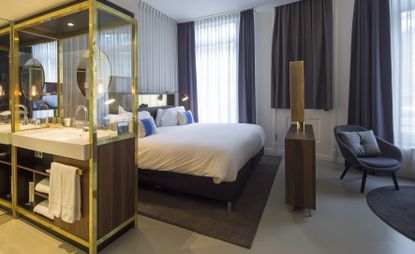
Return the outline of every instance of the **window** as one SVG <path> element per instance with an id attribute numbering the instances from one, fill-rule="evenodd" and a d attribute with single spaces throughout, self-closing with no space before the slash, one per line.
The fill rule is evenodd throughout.
<path id="1" fill-rule="evenodd" d="M 238 74 L 238 63 L 239 27 L 239 14 L 231 14 L 222 16 L 204 19 L 195 22 L 195 35 L 197 82 L 197 91 L 199 122 L 222 123 L 234 123 L 238 122 L 238 88 L 237 84 Z"/>
<path id="2" fill-rule="evenodd" d="M 393 84 L 394 114 L 395 142 L 404 149 L 408 148 L 415 149 L 415 0 L 393 0 L 391 4 L 392 62 Z"/>

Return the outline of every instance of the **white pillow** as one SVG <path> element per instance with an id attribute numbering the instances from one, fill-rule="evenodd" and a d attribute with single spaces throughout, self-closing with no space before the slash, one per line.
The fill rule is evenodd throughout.
<path id="1" fill-rule="evenodd" d="M 105 120 L 107 120 L 110 124 L 113 123 L 122 122 L 123 120 L 120 116 L 119 114 L 109 114 L 105 116 L 104 119 Z"/>
<path id="2" fill-rule="evenodd" d="M 162 125 L 161 119 L 165 111 L 166 110 L 160 109 L 158 109 L 157 112 L 156 119 L 155 121 L 157 126 L 159 127 L 163 126 Z"/>
<path id="3" fill-rule="evenodd" d="M 195 123 L 194 122 L 193 116 L 191 110 L 184 112 L 177 112 L 177 116 L 179 124 L 179 125 L 183 125 Z"/>
<path id="4" fill-rule="evenodd" d="M 174 107 L 166 109 L 157 109 L 156 125 L 160 127 L 163 126 L 171 126 L 178 125 L 177 112 L 185 112 L 185 108 L 182 106 L 176 106 L 178 107 Z"/>
<path id="5" fill-rule="evenodd" d="M 138 119 L 141 120 L 143 119 L 152 118 L 152 117 L 150 113 L 151 112 L 145 111 L 139 111 L 138 114 Z"/>
<path id="6" fill-rule="evenodd" d="M 122 119 L 125 119 L 125 121 L 130 121 L 132 118 L 132 112 L 127 111 L 121 106 L 119 106 L 118 114 L 119 114 Z"/>

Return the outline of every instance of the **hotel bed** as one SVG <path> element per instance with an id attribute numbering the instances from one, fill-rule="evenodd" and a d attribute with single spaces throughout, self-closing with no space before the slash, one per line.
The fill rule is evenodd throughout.
<path id="1" fill-rule="evenodd" d="M 262 157 L 265 137 L 262 127 L 250 124 L 209 124 L 195 123 L 195 124 L 159 127 L 156 134 L 139 139 L 138 150 L 139 183 L 169 190 L 177 191 L 227 202 L 229 211 L 233 202 L 237 199 L 245 184 L 251 170 L 255 167 Z M 147 109 L 155 119 L 156 109 Z"/>

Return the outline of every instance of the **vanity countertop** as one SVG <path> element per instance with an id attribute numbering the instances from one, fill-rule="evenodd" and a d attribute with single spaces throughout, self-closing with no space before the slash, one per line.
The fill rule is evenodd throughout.
<path id="1" fill-rule="evenodd" d="M 89 133 L 77 128 L 45 128 L 41 129 L 23 131 L 12 134 L 12 144 L 15 146 L 27 149 L 61 156 L 84 161 L 90 159 L 90 150 Z M 117 133 L 116 131 L 106 130 L 98 130 L 97 135 L 99 140 L 102 139 L 116 137 Z"/>

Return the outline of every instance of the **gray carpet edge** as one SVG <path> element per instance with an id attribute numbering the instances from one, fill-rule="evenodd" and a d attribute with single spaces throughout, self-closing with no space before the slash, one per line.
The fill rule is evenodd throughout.
<path id="1" fill-rule="evenodd" d="M 245 243 L 243 242 L 237 242 L 230 239 L 206 232 L 193 227 L 194 228 L 190 227 L 184 223 L 177 222 L 167 219 L 158 216 L 144 211 L 140 210 L 140 206 L 138 206 L 137 213 L 143 216 L 166 223 L 172 225 L 177 226 L 196 233 L 210 237 L 216 239 L 239 246 L 244 248 L 251 249 L 254 240 L 265 209 L 267 203 L 273 186 L 282 160 L 281 156 L 265 156 L 267 157 L 271 157 L 276 159 L 275 168 L 273 174 L 272 180 L 270 180 L 270 185 L 265 196 L 265 200 L 263 204 L 261 204 L 261 211 L 257 219 L 256 218 L 255 228 L 252 228 L 253 236 L 250 241 Z M 262 165 L 258 165 L 253 171 L 244 189 L 241 194 L 242 197 L 246 188 L 252 180 L 253 173 Z M 223 210 L 226 211 L 226 204 L 223 205 Z M 205 198 L 200 198 L 202 202 Z"/>

